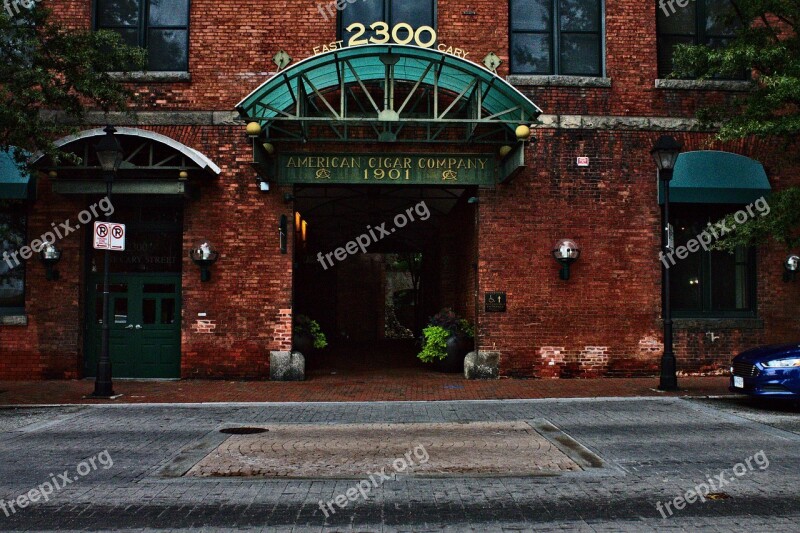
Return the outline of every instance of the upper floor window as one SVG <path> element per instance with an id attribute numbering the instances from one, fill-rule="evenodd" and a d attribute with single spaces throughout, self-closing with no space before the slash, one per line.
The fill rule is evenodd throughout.
<path id="1" fill-rule="evenodd" d="M 95 28 L 112 30 L 120 34 L 125 44 L 145 48 L 148 53 L 147 69 L 151 71 L 188 71 L 188 46 L 189 0 L 96 0 Z"/>
<path id="2" fill-rule="evenodd" d="M 369 30 L 370 24 L 379 21 L 386 22 L 391 28 L 400 23 L 406 23 L 415 29 L 425 25 L 436 29 L 436 12 L 437 4 L 436 0 L 359 0 L 352 3 L 346 2 L 340 16 L 340 37 L 345 34 L 346 28 L 355 23 L 364 24 L 367 30 L 363 38 L 367 39 L 375 34 Z"/>
<path id="3" fill-rule="evenodd" d="M 25 290 L 25 260 L 19 256 L 19 251 L 26 243 L 26 225 L 27 219 L 24 206 L 21 202 L 5 203 L 0 199 L 0 315 L 9 314 L 16 314 L 24 312 Z"/>
<path id="4" fill-rule="evenodd" d="M 671 267 L 671 301 L 676 316 L 718 318 L 755 316 L 755 294 L 756 282 L 755 253 L 753 249 L 739 247 L 733 254 L 723 251 L 705 251 L 701 248 L 682 259 L 677 259 Z M 676 247 L 686 245 L 707 229 L 707 223 L 715 223 L 741 207 L 716 204 L 673 204 L 671 218 L 674 229 Z"/>
<path id="5" fill-rule="evenodd" d="M 663 2 L 659 1 L 657 5 L 658 43 L 658 69 L 660 78 L 666 77 L 673 71 L 673 58 L 675 47 L 680 44 L 695 45 L 706 45 L 714 47 L 724 47 L 732 40 L 739 25 L 732 16 L 732 5 L 730 0 L 694 0 L 683 8 L 672 2 Z"/>
<path id="6" fill-rule="evenodd" d="M 603 76 L 603 0 L 511 0 L 510 21 L 510 70 L 514 74 Z"/>

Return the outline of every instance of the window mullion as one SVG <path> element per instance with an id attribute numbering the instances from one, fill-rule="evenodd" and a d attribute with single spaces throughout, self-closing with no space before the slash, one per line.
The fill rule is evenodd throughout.
<path id="1" fill-rule="evenodd" d="M 559 0 L 553 0 L 552 5 L 551 44 L 552 42 L 551 61 L 551 72 L 556 75 L 560 74 L 561 70 L 560 51 L 561 46 L 560 45 L 560 11 Z"/>
<path id="2" fill-rule="evenodd" d="M 141 0 L 139 12 L 139 41 L 141 47 L 147 49 L 148 40 L 147 37 L 147 31 L 146 22 L 149 15 L 149 0 Z"/>
<path id="3" fill-rule="evenodd" d="M 695 45 L 703 44 L 705 40 L 706 13 L 705 6 L 705 0 L 695 0 L 696 7 L 695 18 L 696 26 Z"/>

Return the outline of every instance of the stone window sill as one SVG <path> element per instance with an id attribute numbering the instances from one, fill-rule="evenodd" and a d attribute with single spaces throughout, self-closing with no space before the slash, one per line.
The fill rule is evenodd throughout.
<path id="1" fill-rule="evenodd" d="M 669 79 L 655 79 L 655 88 L 660 89 L 693 90 L 708 90 L 739 91 L 743 92 L 750 90 L 753 86 L 752 82 L 743 80 L 691 80 Z"/>
<path id="2" fill-rule="evenodd" d="M 530 86 L 578 87 L 595 88 L 610 88 L 612 83 L 610 78 L 595 77 L 575 76 L 549 75 L 509 75 L 506 80 L 513 85 Z"/>
<path id="3" fill-rule="evenodd" d="M 724 330 L 741 330 L 764 329 L 764 319 L 756 318 L 673 318 L 673 326 L 675 330 L 705 330 L 709 331 Z"/>
<path id="4" fill-rule="evenodd" d="M 150 71 L 146 72 L 140 71 L 135 72 L 111 72 L 109 73 L 113 78 L 130 82 L 158 82 L 162 83 L 177 82 L 187 82 L 192 80 L 189 72 L 175 71 Z"/>
<path id="5" fill-rule="evenodd" d="M 28 318 L 27 315 L 0 315 L 0 326 L 27 326 L 28 322 Z"/>

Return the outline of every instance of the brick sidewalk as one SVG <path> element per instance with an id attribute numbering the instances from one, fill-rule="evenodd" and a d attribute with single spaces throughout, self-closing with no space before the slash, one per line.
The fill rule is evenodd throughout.
<path id="1" fill-rule="evenodd" d="M 327 375 L 313 376 L 306 382 L 285 383 L 265 381 L 188 380 L 176 381 L 114 381 L 115 392 L 124 396 L 108 403 L 170 403 L 249 402 L 420 401 L 558 398 L 580 397 L 684 396 L 728 395 L 728 377 L 697 377 L 679 378 L 680 392 L 667 394 L 656 391 L 659 378 L 541 379 L 503 379 L 492 381 L 468 381 L 459 375 L 450 375 L 416 370 L 398 369 L 391 374 L 376 372 L 351 375 Z M 93 380 L 87 379 L 68 381 L 0 381 L 0 405 L 27 404 L 64 404 L 97 402 L 83 397 L 93 391 Z"/>

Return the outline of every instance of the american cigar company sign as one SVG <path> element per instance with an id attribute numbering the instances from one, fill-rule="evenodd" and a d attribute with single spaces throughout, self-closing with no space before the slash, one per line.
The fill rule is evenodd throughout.
<path id="1" fill-rule="evenodd" d="M 476 185 L 493 186 L 495 182 L 495 159 L 491 155 L 479 154 L 349 154 L 323 155 L 296 154 L 283 154 L 277 157 L 277 180 L 286 183 L 310 183 L 329 184 L 333 183 L 366 184 L 452 185 Z"/>

